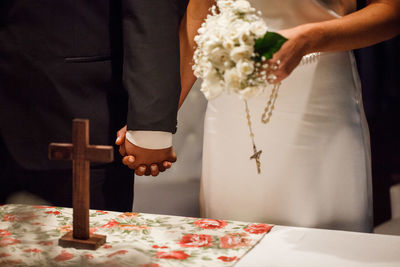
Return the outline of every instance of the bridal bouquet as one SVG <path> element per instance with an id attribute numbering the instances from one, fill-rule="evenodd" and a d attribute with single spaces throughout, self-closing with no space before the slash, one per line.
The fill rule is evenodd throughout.
<path id="1" fill-rule="evenodd" d="M 207 18 L 198 31 L 199 34 L 194 38 L 197 45 L 194 55 L 194 63 L 193 68 L 195 76 L 203 79 L 201 90 L 208 100 L 214 98 L 225 92 L 232 92 L 238 94 L 241 98 L 246 100 L 263 92 L 267 82 L 267 74 L 263 65 L 263 61 L 272 58 L 273 53 L 277 52 L 286 39 L 278 34 L 271 32 L 266 32 L 268 28 L 261 16 L 261 13 L 256 11 L 246 0 L 217 0 L 217 4 L 211 8 L 211 13 Z"/>

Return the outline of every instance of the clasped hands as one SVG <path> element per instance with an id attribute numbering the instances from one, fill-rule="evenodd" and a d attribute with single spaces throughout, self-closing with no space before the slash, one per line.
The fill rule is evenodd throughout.
<path id="1" fill-rule="evenodd" d="M 177 158 L 174 152 L 172 147 L 161 149 L 148 149 L 137 146 L 133 144 L 126 139 L 126 133 L 127 129 L 126 126 L 117 131 L 117 139 L 115 143 L 119 146 L 119 151 L 122 157 L 123 155 L 122 163 L 130 168 L 130 169 L 135 170 L 135 174 L 140 176 L 144 175 L 149 176 L 147 175 L 157 176 L 161 172 L 163 172 L 171 167 L 173 162 L 175 162 Z"/>

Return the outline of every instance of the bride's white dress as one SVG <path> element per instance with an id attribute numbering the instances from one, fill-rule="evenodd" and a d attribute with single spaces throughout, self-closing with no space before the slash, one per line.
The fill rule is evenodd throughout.
<path id="1" fill-rule="evenodd" d="M 261 155 L 261 175 L 257 174 L 255 161 L 248 158 L 253 154 L 252 145 L 247 125 L 244 102 L 235 95 L 223 95 L 208 103 L 205 121 L 202 176 L 201 185 L 201 212 L 203 217 L 268 223 L 285 225 L 361 231 L 372 231 L 372 203 L 369 138 L 368 128 L 362 105 L 361 90 L 353 56 L 351 52 L 322 53 L 316 61 L 298 66 L 288 78 L 283 81 L 270 123 L 262 125 L 260 118 L 271 90 L 268 86 L 264 95 L 248 101 L 257 147 L 263 151 Z M 353 1 L 327 0 L 323 1 L 311 0 L 251 0 L 251 4 L 262 12 L 269 27 L 275 30 L 292 27 L 304 23 L 331 19 L 351 11 L 351 7 L 344 5 Z"/>

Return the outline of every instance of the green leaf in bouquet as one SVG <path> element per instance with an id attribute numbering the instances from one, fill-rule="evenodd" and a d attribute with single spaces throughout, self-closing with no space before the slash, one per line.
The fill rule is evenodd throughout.
<path id="1" fill-rule="evenodd" d="M 261 61 L 261 58 L 264 57 L 267 59 L 271 59 L 272 58 L 274 53 L 278 51 L 281 47 L 288 39 L 279 34 L 275 32 L 267 32 L 264 36 L 264 37 L 257 39 L 254 46 L 254 51 L 257 55 L 255 59 L 257 61 Z"/>

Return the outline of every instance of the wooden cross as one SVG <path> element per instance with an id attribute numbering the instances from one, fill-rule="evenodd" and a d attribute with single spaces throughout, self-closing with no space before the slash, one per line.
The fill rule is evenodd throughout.
<path id="1" fill-rule="evenodd" d="M 63 247 L 73 247 L 79 249 L 96 249 L 106 242 L 106 236 L 94 234 L 90 236 L 89 229 L 89 214 L 90 192 L 89 188 L 90 180 L 90 162 L 100 162 L 107 163 L 113 161 L 113 147 L 109 146 L 89 145 L 89 121 L 85 119 L 74 119 L 72 130 L 72 144 L 64 143 L 51 143 L 49 146 L 49 159 L 56 160 L 73 160 L 73 232 L 70 231 L 59 240 L 59 245 Z"/>
<path id="2" fill-rule="evenodd" d="M 255 159 L 257 167 L 257 171 L 259 175 L 261 171 L 261 165 L 260 158 L 262 151 L 262 150 L 257 151 L 257 149 L 255 145 L 253 145 L 253 149 L 254 153 L 250 158 L 251 159 Z"/>

